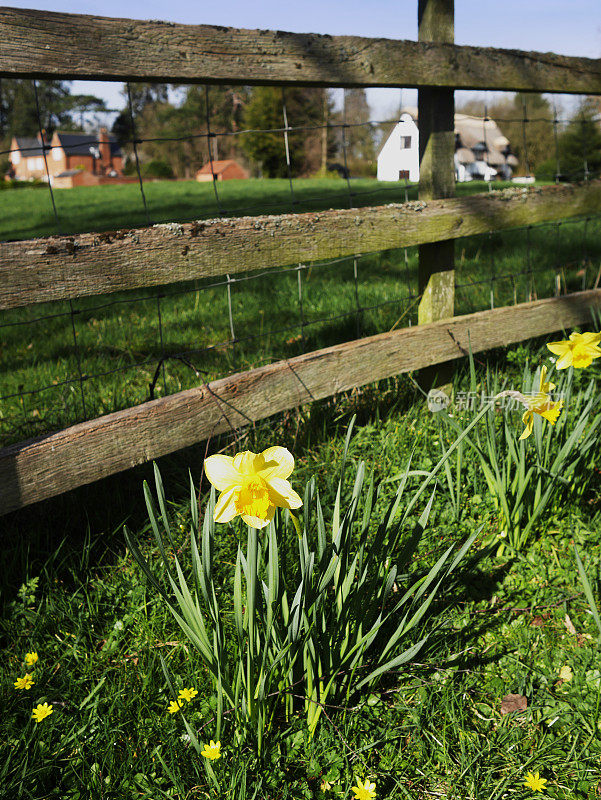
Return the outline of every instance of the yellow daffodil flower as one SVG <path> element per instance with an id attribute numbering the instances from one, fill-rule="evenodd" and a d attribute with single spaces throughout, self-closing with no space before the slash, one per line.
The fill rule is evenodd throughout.
<path id="1" fill-rule="evenodd" d="M 573 678 L 573 673 L 571 667 L 568 665 L 564 665 L 561 669 L 559 675 L 559 679 L 565 682 L 571 681 Z"/>
<path id="2" fill-rule="evenodd" d="M 198 693 L 197 689 L 193 688 L 185 688 L 179 691 L 178 698 L 181 701 L 185 701 L 190 702 Z"/>
<path id="3" fill-rule="evenodd" d="M 171 714 L 177 713 L 183 704 L 183 701 L 178 699 L 179 700 L 172 700 L 169 704 L 167 711 Z"/>
<path id="4" fill-rule="evenodd" d="M 212 739 L 209 745 L 205 745 L 201 755 L 211 760 L 217 760 L 221 755 L 220 750 L 220 746 L 221 746 L 219 741 L 215 743 Z"/>
<path id="5" fill-rule="evenodd" d="M 370 783 L 369 779 L 366 779 L 364 783 L 359 779 L 357 779 L 357 786 L 350 787 L 355 794 L 355 800 L 372 800 L 376 795 L 375 789 L 376 787 L 375 783 Z"/>
<path id="6" fill-rule="evenodd" d="M 542 792 L 545 788 L 548 779 L 541 778 L 538 771 L 533 774 L 532 772 L 528 772 L 524 783 L 525 786 L 533 791 L 538 791 Z"/>
<path id="7" fill-rule="evenodd" d="M 31 674 L 26 673 L 24 677 L 17 679 L 14 683 L 15 689 L 24 689 L 29 690 L 34 683 L 33 679 Z"/>
<path id="8" fill-rule="evenodd" d="M 533 415 L 536 413 L 542 416 L 554 425 L 564 404 L 564 400 L 558 401 L 552 401 L 549 393 L 555 388 L 555 384 L 546 381 L 547 370 L 546 366 L 541 367 L 539 392 L 531 397 L 523 397 L 523 401 L 527 408 L 522 418 L 522 420 L 526 427 L 519 439 L 524 439 L 530 436 L 532 432 L 534 419 Z"/>
<path id="9" fill-rule="evenodd" d="M 53 709 L 46 701 L 45 703 L 37 705 L 32 714 L 32 718 L 38 723 L 53 713 Z"/>
<path id="10" fill-rule="evenodd" d="M 302 506 L 302 501 L 287 479 L 294 469 L 294 458 L 288 450 L 282 447 L 273 446 L 259 454 L 248 451 L 241 452 L 232 457 L 221 455 L 213 455 L 206 459 L 204 466 L 206 475 L 211 484 L 221 492 L 214 511 L 214 521 L 221 523 L 229 522 L 238 515 L 251 527 L 264 528 L 273 517 L 276 507 L 295 509 Z"/>
<path id="11" fill-rule="evenodd" d="M 593 333 L 589 332 L 584 334 L 574 333 L 570 334 L 569 339 L 564 341 L 554 342 L 547 344 L 547 348 L 553 353 L 559 356 L 556 366 L 557 369 L 563 369 L 572 366 L 575 368 L 585 368 L 591 365 L 593 359 L 601 357 L 601 349 L 599 345 L 601 342 L 601 333 Z"/>
<path id="12" fill-rule="evenodd" d="M 26 653 L 25 658 L 25 662 L 28 667 L 32 667 L 38 660 L 38 656 L 37 652 L 33 651 L 31 652 Z"/>

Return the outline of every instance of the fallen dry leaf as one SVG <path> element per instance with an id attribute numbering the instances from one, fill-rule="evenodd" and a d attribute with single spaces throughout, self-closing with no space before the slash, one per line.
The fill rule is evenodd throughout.
<path id="1" fill-rule="evenodd" d="M 518 694 L 508 694 L 502 698 L 501 707 L 501 715 L 505 715 L 514 712 L 520 712 L 526 710 L 528 705 L 526 696 Z"/>
<path id="2" fill-rule="evenodd" d="M 578 635 L 576 630 L 568 614 L 567 615 L 566 613 L 564 623 L 565 621 L 565 626 L 568 632 L 572 635 L 576 636 Z"/>

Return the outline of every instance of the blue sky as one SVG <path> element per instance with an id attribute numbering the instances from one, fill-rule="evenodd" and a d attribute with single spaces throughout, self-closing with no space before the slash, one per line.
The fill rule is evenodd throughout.
<path id="1" fill-rule="evenodd" d="M 7 0 L 7 4 L 16 7 L 120 17 L 164 20 L 192 24 L 199 23 L 241 27 L 407 39 L 417 39 L 417 0 L 300 0 L 295 3 L 278 0 L 216 0 L 212 2 L 194 2 L 190 0 L 76 0 Z M 601 57 L 601 0 L 481 0 L 455 0 L 455 38 L 457 43 L 546 51 L 597 58 Z M 369 89 L 369 100 L 376 118 L 398 105 L 398 93 L 393 90 Z M 119 93 L 120 85 L 76 82 L 74 91 L 91 91 L 104 97 L 114 106 L 122 104 Z M 403 99 L 408 103 L 413 102 L 414 93 L 406 92 Z M 458 93 L 458 101 L 466 93 Z"/>

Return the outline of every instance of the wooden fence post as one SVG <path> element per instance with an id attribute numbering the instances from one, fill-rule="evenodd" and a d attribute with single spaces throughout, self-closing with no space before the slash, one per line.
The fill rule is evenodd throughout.
<path id="1" fill-rule="evenodd" d="M 454 156 L 455 147 L 454 128 L 454 93 L 452 89 L 428 87 L 418 89 L 418 113 L 420 165 L 419 198 L 426 201 L 455 196 Z M 419 245 L 418 289 L 422 297 L 418 310 L 418 324 L 425 324 L 454 316 L 454 240 Z M 418 40 L 454 44 L 454 0 L 418 0 Z M 448 383 L 452 375 L 452 363 L 421 371 L 419 376 L 422 387 L 427 390 L 435 383 L 450 393 Z"/>

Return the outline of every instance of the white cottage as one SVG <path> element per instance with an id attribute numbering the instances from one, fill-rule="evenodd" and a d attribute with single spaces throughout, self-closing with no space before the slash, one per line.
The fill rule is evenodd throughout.
<path id="1" fill-rule="evenodd" d="M 381 181 L 393 181 L 406 180 L 412 182 L 419 182 L 419 149 L 418 128 L 412 115 L 408 113 L 402 113 L 398 122 L 383 146 L 377 158 L 377 179 Z"/>
<path id="2" fill-rule="evenodd" d="M 510 144 L 493 120 L 475 117 L 463 114 L 455 114 L 455 152 L 454 156 L 455 176 L 458 182 L 470 181 L 474 179 L 490 181 L 497 176 L 507 180 L 511 178 L 512 170 L 518 163 L 516 158 L 510 151 Z M 382 147 L 377 159 L 377 179 L 384 181 L 393 181 L 406 180 L 412 182 L 419 182 L 419 133 L 417 125 L 417 110 L 401 113 L 400 119 Z"/>

